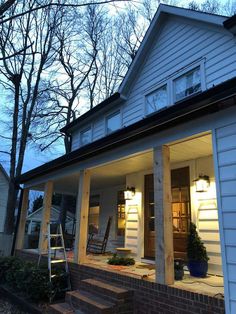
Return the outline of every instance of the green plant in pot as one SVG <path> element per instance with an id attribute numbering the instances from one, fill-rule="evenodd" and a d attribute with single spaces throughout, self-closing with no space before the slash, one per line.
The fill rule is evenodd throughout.
<path id="1" fill-rule="evenodd" d="M 188 268 L 190 272 L 190 275 L 196 277 L 206 277 L 207 272 L 208 268 L 208 261 L 209 259 L 207 253 L 206 248 L 200 238 L 197 231 L 196 226 L 194 223 L 190 223 L 190 229 L 188 237 L 187 251 L 188 261 Z"/>

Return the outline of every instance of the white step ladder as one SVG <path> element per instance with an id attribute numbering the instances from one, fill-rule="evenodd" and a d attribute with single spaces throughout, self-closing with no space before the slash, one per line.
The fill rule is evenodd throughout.
<path id="1" fill-rule="evenodd" d="M 69 276 L 69 269 L 67 259 L 65 246 L 61 223 L 50 222 L 47 226 L 47 233 L 44 235 L 47 239 L 47 252 L 43 253 L 41 252 L 39 256 L 38 265 L 39 267 L 42 255 L 46 255 L 47 253 L 48 258 L 49 281 L 52 282 L 52 279 L 59 275 L 53 274 L 52 265 L 63 264 L 64 264 L 65 270 L 66 275 L 67 273 L 67 286 L 66 291 L 71 290 L 71 286 Z M 51 233 L 51 226 L 56 226 L 56 233 Z M 58 260 L 57 256 L 58 251 L 62 252 L 62 256 Z M 51 241 L 53 239 L 55 243 L 56 244 L 52 246 Z"/>

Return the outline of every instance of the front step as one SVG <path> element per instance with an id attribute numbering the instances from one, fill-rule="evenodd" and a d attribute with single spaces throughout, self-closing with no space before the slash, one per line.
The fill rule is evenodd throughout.
<path id="1" fill-rule="evenodd" d="M 99 296 L 105 296 L 106 299 L 112 302 L 115 300 L 127 299 L 128 298 L 132 295 L 132 291 L 128 290 L 127 289 L 118 287 L 102 281 L 94 279 L 86 279 L 81 281 L 81 290 L 84 290 L 90 292 Z"/>
<path id="2" fill-rule="evenodd" d="M 114 310 L 115 304 L 110 302 L 105 301 L 104 299 L 86 291 L 83 291 L 77 290 L 75 291 L 71 291 L 66 293 L 66 302 L 70 304 L 73 304 L 74 307 L 79 309 L 85 312 L 85 313 L 102 314 L 113 314 Z"/>
<path id="3" fill-rule="evenodd" d="M 52 304 L 49 306 L 49 310 L 51 314 L 75 314 L 75 312 L 73 308 L 67 303 L 58 303 L 56 304 Z M 78 313 L 77 310 L 76 312 Z"/>

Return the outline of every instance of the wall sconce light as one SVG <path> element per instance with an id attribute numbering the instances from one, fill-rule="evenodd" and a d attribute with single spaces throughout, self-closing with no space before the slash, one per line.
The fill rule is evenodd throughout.
<path id="1" fill-rule="evenodd" d="M 200 174 L 198 178 L 194 180 L 196 188 L 196 192 L 207 192 L 210 184 L 210 181 L 209 176 Z"/>
<path id="2" fill-rule="evenodd" d="M 127 187 L 125 191 L 124 192 L 124 199 L 127 200 L 132 200 L 135 194 L 135 188 L 133 187 Z"/>

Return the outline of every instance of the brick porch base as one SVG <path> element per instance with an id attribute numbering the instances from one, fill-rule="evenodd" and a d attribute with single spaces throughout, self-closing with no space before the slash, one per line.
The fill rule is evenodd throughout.
<path id="1" fill-rule="evenodd" d="M 112 284 L 113 283 L 129 289 L 134 290 L 134 313 L 141 314 L 152 314 L 156 313 L 165 314 L 191 314 L 189 313 L 198 314 L 221 314 L 225 313 L 224 300 L 214 297 L 184 290 L 170 286 L 163 285 L 152 282 L 131 277 L 122 274 L 106 271 L 108 270 L 98 269 L 93 267 L 71 263 L 69 263 L 70 272 L 72 287 L 73 290 L 79 289 L 81 280 L 90 278 L 102 280 Z M 24 259 L 37 261 L 38 258 L 36 254 L 24 251 L 17 251 L 16 255 Z"/>

